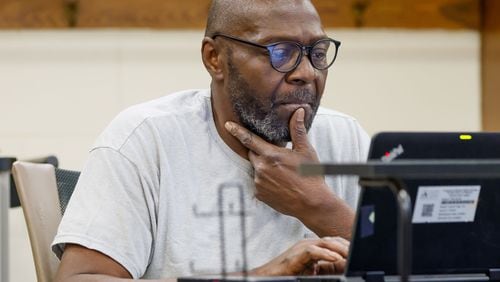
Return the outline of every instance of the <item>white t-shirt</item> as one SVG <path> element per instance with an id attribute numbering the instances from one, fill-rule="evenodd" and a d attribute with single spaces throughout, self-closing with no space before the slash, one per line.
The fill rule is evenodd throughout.
<path id="1" fill-rule="evenodd" d="M 222 196 L 224 235 L 224 246 L 227 271 L 240 271 L 243 263 L 241 241 L 241 217 L 237 214 L 241 210 L 238 186 L 242 188 L 245 210 L 247 262 L 248 270 L 264 264 L 304 237 L 314 236 L 299 220 L 279 213 L 253 197 L 254 187 L 251 164 L 231 150 L 218 135 L 212 114 L 209 90 L 187 90 L 129 108 L 116 117 L 98 139 L 83 170 L 53 243 L 53 251 L 60 257 L 65 243 L 75 243 L 106 254 L 127 269 L 134 278 L 162 278 L 221 272 L 221 238 L 218 203 L 218 187 L 224 186 Z M 337 112 L 320 108 L 308 135 L 321 161 L 365 161 L 369 139 L 355 119 Z M 354 209 L 357 200 L 358 188 L 355 178 L 341 177 L 327 177 L 327 184 Z"/>

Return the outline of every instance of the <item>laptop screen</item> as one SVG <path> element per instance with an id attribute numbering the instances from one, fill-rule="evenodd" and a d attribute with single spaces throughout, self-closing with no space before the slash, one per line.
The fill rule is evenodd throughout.
<path id="1" fill-rule="evenodd" d="M 500 179 L 463 179 L 403 180 L 409 190 L 413 205 L 412 226 L 412 274 L 423 274 L 487 273 L 489 269 L 500 268 Z M 387 189 L 363 187 L 360 197 L 348 268 L 348 275 L 363 275 L 368 271 L 382 271 L 387 275 L 397 274 L 397 211 L 393 193 Z M 370 160 L 395 161 L 402 159 L 500 159 L 500 133 L 474 133 L 470 134 L 450 133 L 387 133 L 377 134 L 372 140 L 369 156 Z"/>

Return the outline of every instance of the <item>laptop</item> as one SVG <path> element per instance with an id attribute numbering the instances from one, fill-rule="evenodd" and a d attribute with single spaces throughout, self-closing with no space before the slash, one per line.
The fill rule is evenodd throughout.
<path id="1" fill-rule="evenodd" d="M 488 280 L 498 274 L 500 267 L 500 203 L 500 179 L 436 179 L 432 180 L 412 179 L 403 179 L 412 200 L 412 273 L 426 277 L 444 275 L 456 281 Z M 360 196 L 348 267 L 348 276 L 366 276 L 371 273 L 397 274 L 397 211 L 393 193 L 387 189 L 372 189 L 364 186 Z M 500 159 L 500 133 L 480 133 L 394 132 L 385 132 L 373 136 L 368 159 L 395 163 L 399 160 L 425 159 Z"/>
<path id="2" fill-rule="evenodd" d="M 413 241 L 412 272 L 412 281 L 488 281 L 497 274 L 500 267 L 500 208 L 496 209 L 496 203 L 500 204 L 500 179 L 469 179 L 403 180 L 409 190 L 413 205 L 412 232 Z M 180 277 L 178 282 L 225 281 L 262 281 L 296 282 L 371 281 L 397 281 L 397 211 L 394 196 L 389 189 L 362 187 L 358 205 L 345 275 L 268 277 L 245 277 L 229 276 L 224 278 L 219 275 L 195 277 Z M 500 159 L 500 133 L 481 133 L 393 132 L 384 132 L 373 136 L 368 159 L 389 162 L 413 159 Z M 435 199 L 448 203 L 448 208 L 439 206 Z M 445 197 L 450 194 L 459 195 L 451 199 Z M 430 201 L 422 200 L 424 193 Z"/>

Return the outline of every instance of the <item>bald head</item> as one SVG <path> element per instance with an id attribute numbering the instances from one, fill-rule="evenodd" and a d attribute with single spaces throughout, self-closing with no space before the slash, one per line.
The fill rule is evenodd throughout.
<path id="1" fill-rule="evenodd" d="M 269 15 L 270 9 L 279 9 L 278 7 L 285 5 L 289 7 L 292 6 L 305 6 L 316 13 L 316 11 L 310 0 L 212 0 L 208 15 L 205 36 L 212 37 L 214 33 L 238 34 L 247 30 L 252 30 L 258 18 L 265 15 Z"/>
<path id="2" fill-rule="evenodd" d="M 245 21 L 237 15 L 243 15 L 247 14 L 246 11 L 250 11 L 255 4 L 254 1 L 246 1 L 224 0 L 213 0 L 209 10 L 205 34 L 205 36 L 211 37 L 215 33 L 219 32 L 224 33 L 230 33 L 237 26 L 243 25 Z"/>

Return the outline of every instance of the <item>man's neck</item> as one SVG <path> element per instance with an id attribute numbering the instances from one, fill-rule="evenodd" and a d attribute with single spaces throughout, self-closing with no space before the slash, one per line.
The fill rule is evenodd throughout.
<path id="1" fill-rule="evenodd" d="M 241 144 L 238 140 L 229 133 L 225 127 L 225 123 L 228 121 L 231 121 L 239 123 L 239 121 L 233 114 L 229 115 L 225 113 L 224 109 L 230 109 L 232 106 L 229 104 L 224 103 L 224 99 L 217 97 L 212 91 L 211 97 L 212 113 L 217 131 L 219 135 L 222 139 L 232 150 L 243 158 L 248 160 L 248 149 Z"/>

